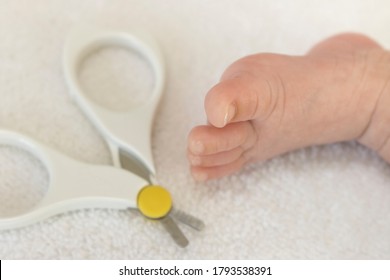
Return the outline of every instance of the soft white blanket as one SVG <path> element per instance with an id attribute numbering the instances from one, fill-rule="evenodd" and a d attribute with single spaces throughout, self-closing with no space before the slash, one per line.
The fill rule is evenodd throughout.
<path id="1" fill-rule="evenodd" d="M 390 167 L 372 152 L 356 143 L 344 143 L 299 150 L 264 163 L 254 164 L 234 176 L 204 184 L 196 184 L 190 175 L 186 158 L 186 137 L 192 126 L 205 122 L 203 99 L 208 89 L 215 83 L 226 66 L 242 56 L 256 52 L 278 52 L 295 55 L 304 54 L 311 45 L 327 36 L 344 31 L 356 31 L 368 34 L 389 48 L 390 5 L 388 1 L 362 0 L 312 1 L 232 0 L 204 1 L 66 0 L 0 0 L 0 129 L 11 129 L 28 135 L 72 157 L 93 164 L 110 164 L 108 149 L 100 136 L 69 97 L 62 72 L 61 57 L 64 42 L 70 30 L 81 23 L 120 29 L 145 29 L 159 42 L 166 60 L 167 78 L 165 93 L 153 127 L 153 151 L 159 182 L 171 191 L 176 206 L 203 219 L 207 226 L 201 234 L 181 225 L 191 243 L 185 250 L 176 246 L 160 224 L 148 221 L 132 212 L 99 209 L 67 213 L 25 228 L 0 232 L 0 259 L 281 259 L 390 259 Z M 151 88 L 153 81 L 149 70 L 138 58 L 120 50 L 108 49 L 91 56 L 81 70 L 81 79 L 96 101 L 119 110 L 133 105 L 124 92 L 133 85 L 141 92 Z M 36 160 L 17 150 L 0 146 L 0 215 L 4 215 L 30 207 L 43 195 L 48 179 L 44 169 Z M 112 95 L 121 102 L 113 102 Z"/>

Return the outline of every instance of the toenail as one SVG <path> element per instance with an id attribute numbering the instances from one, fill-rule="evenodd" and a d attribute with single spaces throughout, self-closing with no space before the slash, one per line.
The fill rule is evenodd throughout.
<path id="1" fill-rule="evenodd" d="M 203 182 L 207 180 L 208 179 L 208 175 L 206 173 L 202 172 L 193 172 L 192 175 L 196 181 L 201 182 Z"/>
<path id="2" fill-rule="evenodd" d="M 202 142 L 200 141 L 193 141 L 191 144 L 191 149 L 192 153 L 196 154 L 200 154 L 203 153 L 204 149 L 204 146 Z"/>
<path id="3" fill-rule="evenodd" d="M 229 105 L 226 112 L 224 119 L 224 123 L 223 127 L 224 126 L 230 122 L 234 117 L 236 112 L 236 107 L 233 103 Z"/>

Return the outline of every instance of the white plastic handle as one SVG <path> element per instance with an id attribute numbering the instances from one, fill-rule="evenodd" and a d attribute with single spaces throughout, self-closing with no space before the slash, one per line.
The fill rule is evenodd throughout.
<path id="1" fill-rule="evenodd" d="M 90 165 L 74 160 L 47 147 L 46 147 L 23 135 L 5 130 L 0 130 L 0 144 L 10 146 L 17 147 L 30 153 L 41 161 L 47 169 L 49 176 L 49 184 L 47 193 L 41 201 L 32 209 L 25 212 L 20 215 L 6 218 L 0 218 L 0 229 L 10 229 L 25 226 L 55 215 L 69 211 L 81 209 L 96 208 L 103 208 L 124 209 L 137 207 L 137 195 L 142 188 L 149 184 L 145 180 L 124 170 L 111 166 Z"/>
<path id="2" fill-rule="evenodd" d="M 134 156 L 143 163 L 149 170 L 154 175 L 155 169 L 152 156 L 150 135 L 155 112 L 157 106 L 163 91 L 165 77 L 165 73 L 163 61 L 161 54 L 155 42 L 144 34 L 142 35 L 136 35 L 124 32 L 97 29 L 89 27 L 83 27 L 74 31 L 69 37 L 65 45 L 63 61 L 66 81 L 69 87 L 69 91 L 82 110 L 100 132 L 110 146 L 113 159 L 115 165 L 119 166 L 118 153 L 118 148 L 122 149 Z M 108 110 L 92 102 L 83 92 L 78 81 L 78 69 L 83 59 L 92 52 L 100 48 L 108 46 L 121 46 L 140 53 L 150 62 L 155 74 L 155 86 L 149 100 L 134 108 L 126 112 L 116 112 Z"/>

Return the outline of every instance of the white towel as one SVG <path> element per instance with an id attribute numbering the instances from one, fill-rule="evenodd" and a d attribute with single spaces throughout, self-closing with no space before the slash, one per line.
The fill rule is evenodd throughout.
<path id="1" fill-rule="evenodd" d="M 299 150 L 263 163 L 251 165 L 235 175 L 205 184 L 196 184 L 191 177 L 186 158 L 186 137 L 192 126 L 206 122 L 202 103 L 207 90 L 215 84 L 225 67 L 242 56 L 257 52 L 276 52 L 294 55 L 303 54 L 318 40 L 342 31 L 364 32 L 389 48 L 390 4 L 387 0 L 287 1 L 252 1 L 226 0 L 217 1 L 87 0 L 28 1 L 0 0 L 0 129 L 11 129 L 28 135 L 74 158 L 93 164 L 110 164 L 110 157 L 105 143 L 68 95 L 62 71 L 61 58 L 64 42 L 70 30 L 81 23 L 124 30 L 145 29 L 159 42 L 166 61 L 167 79 L 165 91 L 153 128 L 152 145 L 158 179 L 172 194 L 175 206 L 203 219 L 206 229 L 200 233 L 180 224 L 191 244 L 185 249 L 177 247 L 159 223 L 148 221 L 133 212 L 99 209 L 67 213 L 24 228 L 0 232 L 0 259 L 385 259 L 390 257 L 390 167 L 371 151 L 355 143 L 344 143 Z M 153 81 L 148 68 L 137 58 L 119 50 L 107 49 L 88 58 L 80 76 L 93 99 L 115 109 L 126 109 L 133 102 L 122 93 L 133 84 L 141 93 L 152 86 Z M 33 206 L 44 193 L 48 180 L 45 170 L 38 161 L 17 150 L 0 146 L 0 212 L 1 216 Z M 104 93 L 115 95 L 120 102 L 114 102 Z M 135 69 L 134 77 L 128 74 Z"/>

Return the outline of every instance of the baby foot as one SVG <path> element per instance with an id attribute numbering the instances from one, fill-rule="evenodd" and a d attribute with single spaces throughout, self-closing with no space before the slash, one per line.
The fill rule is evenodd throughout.
<path id="1" fill-rule="evenodd" d="M 343 34 L 328 39 L 318 44 L 305 56 L 291 56 L 272 54 L 259 54 L 245 57 L 232 64 L 223 74 L 220 82 L 209 91 L 205 100 L 205 108 L 209 124 L 193 128 L 188 137 L 188 156 L 194 178 L 199 181 L 203 181 L 228 175 L 240 169 L 246 164 L 257 161 L 263 161 L 292 150 L 308 146 L 355 139 L 375 150 L 390 162 L 390 145 L 387 141 L 390 134 L 390 109 L 384 105 L 390 103 L 390 84 L 386 84 L 390 77 L 390 54 L 369 38 L 354 34 Z"/>

